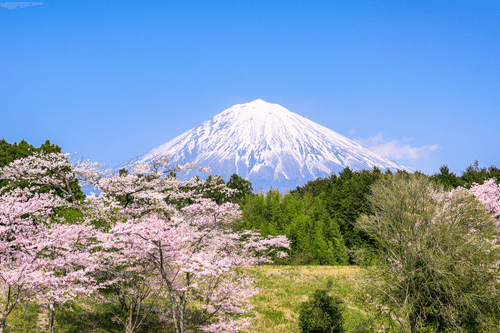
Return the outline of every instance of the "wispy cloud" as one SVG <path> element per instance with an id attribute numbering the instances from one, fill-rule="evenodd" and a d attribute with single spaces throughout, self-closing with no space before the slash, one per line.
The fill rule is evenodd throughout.
<path id="1" fill-rule="evenodd" d="M 358 139 L 356 140 L 380 156 L 387 158 L 396 160 L 405 159 L 416 160 L 432 151 L 439 149 L 438 145 L 426 145 L 419 147 L 413 147 L 408 143 L 411 139 L 403 143 L 402 143 L 397 140 L 386 141 L 384 138 L 382 132 L 377 135 L 366 139 Z"/>
<path id="2" fill-rule="evenodd" d="M 18 7 L 23 8 L 31 6 L 43 5 L 43 3 L 41 2 L 7 2 L 3 3 L 0 3 L 0 8 L 6 8 L 10 10 L 17 9 Z"/>

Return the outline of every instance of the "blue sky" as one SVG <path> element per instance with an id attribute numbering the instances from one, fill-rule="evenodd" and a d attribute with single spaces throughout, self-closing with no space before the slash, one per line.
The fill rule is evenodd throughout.
<path id="1" fill-rule="evenodd" d="M 352 139 L 358 140 L 396 161 L 429 174 L 435 173 L 443 163 L 458 174 L 477 159 L 480 166 L 500 165 L 500 1 L 494 1 L 209 1 L 66 1 L 48 1 L 25 7 L 0 2 L 0 136 L 11 142 L 27 141 L 38 146 L 47 139 L 61 146 L 65 152 L 76 153 L 113 166 L 140 155 L 196 126 L 232 105 L 259 99 L 278 104 Z"/>

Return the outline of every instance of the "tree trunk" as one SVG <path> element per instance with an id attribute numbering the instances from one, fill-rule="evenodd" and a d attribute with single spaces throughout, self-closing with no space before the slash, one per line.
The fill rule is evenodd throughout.
<path id="1" fill-rule="evenodd" d="M 2 318 L 0 320 L 0 333 L 4 333 L 4 332 L 6 321 L 7 316 L 2 316 Z"/>
<path id="2" fill-rule="evenodd" d="M 125 329 L 125 333 L 134 333 L 135 331 L 133 323 L 133 318 L 132 309 L 130 309 L 129 315 L 124 326 Z"/>
<path id="3" fill-rule="evenodd" d="M 124 329 L 125 327 L 125 333 L 134 333 L 134 330 L 129 323 L 126 323 Z"/>
<path id="4" fill-rule="evenodd" d="M 415 333 L 417 332 L 416 327 L 416 321 L 414 313 L 410 313 L 409 320 L 410 318 L 410 329 L 411 333 Z"/>
<path id="5" fill-rule="evenodd" d="M 48 329 L 49 333 L 53 333 L 55 332 L 54 321 L 55 303 L 53 302 L 52 301 L 49 305 L 49 312 L 48 325 Z"/>
<path id="6" fill-rule="evenodd" d="M 44 331 L 45 332 L 49 330 L 49 316 L 50 314 L 48 313 L 49 307 L 49 303 L 45 301 L 40 301 L 38 304 L 38 320 L 37 327 L 40 331 Z"/>

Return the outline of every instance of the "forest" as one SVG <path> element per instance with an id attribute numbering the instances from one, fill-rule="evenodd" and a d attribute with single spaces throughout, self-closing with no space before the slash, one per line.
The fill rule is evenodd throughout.
<path id="1" fill-rule="evenodd" d="M 274 189 L 264 192 L 253 189 L 251 183 L 235 174 L 226 182 L 216 175 L 205 178 L 180 179 L 176 174 L 187 169 L 206 170 L 190 163 L 171 165 L 168 159 L 158 158 L 147 164 L 136 163 L 131 169 L 113 173 L 102 164 L 81 159 L 73 160 L 48 140 L 38 148 L 24 141 L 13 144 L 0 140 L 0 332 L 96 332 L 245 332 L 254 330 L 255 305 L 266 286 L 259 268 L 272 267 L 276 270 L 321 266 L 333 271 L 338 267 L 352 267 L 356 272 L 353 304 L 364 314 L 357 325 L 344 321 L 350 296 L 334 292 L 338 282 L 329 280 L 308 292 L 307 299 L 296 305 L 296 332 L 343 332 L 348 328 L 353 332 L 500 332 L 500 169 L 494 166 L 480 167 L 476 160 L 458 176 L 443 166 L 433 175 L 376 169 L 356 171 L 346 168 L 337 175 L 317 179 L 289 191 Z M 81 189 L 89 185 L 97 192 L 86 196 Z M 263 316 L 277 316 L 272 309 L 266 309 Z"/>

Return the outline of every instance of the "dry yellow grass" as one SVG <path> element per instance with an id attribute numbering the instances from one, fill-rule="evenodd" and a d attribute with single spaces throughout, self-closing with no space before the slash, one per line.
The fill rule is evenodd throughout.
<path id="1" fill-rule="evenodd" d="M 355 275 L 362 269 L 351 266 L 265 266 L 250 270 L 258 286 L 263 291 L 254 297 L 253 302 L 256 306 L 257 316 L 254 320 L 252 330 L 256 332 L 269 333 L 287 333 L 300 332 L 298 322 L 300 303 L 305 302 L 316 289 L 325 287 L 328 279 L 332 279 L 333 285 L 331 293 L 341 297 L 347 306 L 344 315 L 346 322 L 345 329 L 348 329 L 364 316 L 364 312 L 355 305 L 353 293 Z"/>

